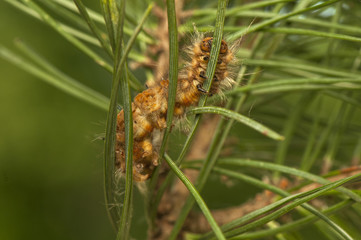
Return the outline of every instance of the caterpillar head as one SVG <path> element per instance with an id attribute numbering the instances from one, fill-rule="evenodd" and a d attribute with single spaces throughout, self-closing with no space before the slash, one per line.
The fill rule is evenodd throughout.
<path id="1" fill-rule="evenodd" d="M 203 52 L 210 52 L 211 50 L 213 39 L 213 37 L 207 37 L 203 39 L 200 44 L 200 47 Z M 228 47 L 227 43 L 223 40 L 222 39 L 220 50 L 220 54 L 223 54 L 227 53 L 228 49 Z"/>

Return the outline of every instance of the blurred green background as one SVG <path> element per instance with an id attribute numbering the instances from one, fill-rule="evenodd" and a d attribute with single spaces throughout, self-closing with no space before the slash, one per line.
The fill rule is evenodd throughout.
<path id="1" fill-rule="evenodd" d="M 2 78 L 0 85 L 1 114 L 0 125 L 0 240 L 35 239 L 113 239 L 115 235 L 107 216 L 103 194 L 103 141 L 98 138 L 104 134 L 107 113 L 81 101 L 47 84 L 10 63 L 0 58 L 0 71 Z M 18 52 L 13 43 L 14 39 L 21 39 L 55 66 L 68 75 L 108 97 L 111 85 L 111 75 L 62 38 L 59 34 L 40 21 L 21 12 L 3 1 L 0 1 L 0 44 L 14 52 Z M 301 60 L 306 59 L 308 65 L 340 69 L 341 72 L 351 69 L 351 64 L 358 55 L 359 43 L 342 42 L 336 48 L 338 52 L 324 62 L 326 49 L 334 44 L 318 38 L 297 37 L 291 36 L 280 43 L 278 55 Z M 279 144 L 239 124 L 234 126 L 231 135 L 237 142 L 229 144 L 234 155 L 264 160 L 276 159 Z M 305 93 L 301 91 L 280 97 L 280 101 L 265 104 L 257 105 L 258 96 L 248 102 L 248 108 L 244 108 L 244 113 L 280 132 L 288 120 L 289 112 L 297 106 L 299 97 Z M 242 182 L 228 188 L 216 177 L 212 176 L 203 193 L 204 198 L 211 209 L 232 206 L 240 202 L 244 202 L 260 190 Z M 332 123 L 328 122 L 331 110 L 341 102 L 326 96 L 322 111 L 315 106 L 308 108 L 305 115 L 296 131 L 295 137 L 290 147 L 287 164 L 299 167 L 314 117 L 319 114 L 325 126 Z M 350 118 L 351 127 L 340 134 L 340 157 L 333 163 L 335 168 L 349 166 L 356 143 L 353 139 L 359 139 L 359 127 L 360 112 L 358 111 Z M 270 67 L 263 74 L 266 80 L 289 77 L 293 75 L 307 77 L 308 72 L 278 69 Z M 145 233 L 145 218 L 136 216 L 144 213 L 141 207 L 142 196 L 134 196 L 135 208 L 133 230 Z M 346 1 L 351 3 L 344 14 L 354 21 L 359 8 L 352 5 L 356 2 Z M 86 6 L 100 13 L 99 0 L 83 1 Z M 183 141 L 175 141 L 169 155 L 178 153 Z M 337 135 L 324 145 L 325 150 L 319 155 L 324 155 L 327 149 L 332 149 Z M 321 156 L 312 172 L 319 174 Z M 185 139 L 185 134 L 173 131 L 174 136 Z M 310 231 L 311 239 L 321 239 L 314 231 Z M 256 172 L 252 170 L 250 175 L 264 176 L 262 172 Z M 355 225 L 354 229 L 358 229 L 359 221 L 348 221 Z M 269 38 L 265 38 L 264 46 L 268 48 Z M 138 239 L 145 239 L 133 233 L 131 234 Z M 141 9 L 137 4 L 139 0 L 132 3 Z M 199 1 L 199 5 L 203 8 L 203 2 Z M 246 24 L 253 22 L 251 17 Z M 303 235 L 308 231 L 301 229 Z M 96 48 L 99 54 L 105 54 Z"/>
<path id="2" fill-rule="evenodd" d="M 4 60 L 0 57 L 0 99 L 1 109 L 0 126 L 0 240 L 31 239 L 113 239 L 114 233 L 105 211 L 103 192 L 103 141 L 95 139 L 104 132 L 106 113 L 75 98 L 43 82 Z M 111 75 L 92 62 L 46 25 L 14 8 L 3 1 L 0 1 L 0 44 L 16 52 L 12 41 L 18 37 L 67 74 L 106 95 L 110 89 Z M 99 11 L 99 1 L 87 1 L 87 6 Z"/>

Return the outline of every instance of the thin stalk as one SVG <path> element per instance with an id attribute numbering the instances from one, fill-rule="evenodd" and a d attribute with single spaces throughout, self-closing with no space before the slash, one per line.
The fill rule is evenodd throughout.
<path id="1" fill-rule="evenodd" d="M 123 46 L 123 31 L 125 7 L 125 0 L 120 1 L 119 12 L 118 11 L 115 1 L 111 0 L 107 4 L 115 7 L 111 9 L 113 15 L 120 16 L 114 19 L 112 26 L 118 26 L 114 32 L 116 33 L 115 38 L 114 60 L 115 60 L 114 68 L 113 83 L 120 84 L 122 95 L 125 129 L 125 151 L 126 173 L 125 188 L 122 212 L 120 218 L 119 227 L 117 235 L 117 240 L 125 240 L 129 239 L 132 213 L 133 179 L 133 170 L 132 166 L 133 160 L 133 134 L 132 103 L 125 61 L 126 55 Z M 116 104 L 116 97 L 115 102 L 111 107 L 113 107 L 111 122 L 112 126 L 116 128 L 116 119 L 117 115 L 114 111 L 114 107 Z M 111 154 L 113 159 L 112 163 L 114 163 L 114 148 Z M 112 90 L 115 89 L 117 96 L 118 88 L 113 86 Z M 113 132 L 109 134 L 115 136 L 115 132 L 113 127 Z M 129 50 L 132 44 L 128 42 Z"/>
<path id="2" fill-rule="evenodd" d="M 22 41 L 20 40 L 16 40 L 15 45 L 25 54 L 32 60 L 41 67 L 43 68 L 51 74 L 52 74 L 60 79 L 65 83 L 81 92 L 84 92 L 84 95 L 90 98 L 94 99 L 93 102 L 97 102 L 103 106 L 108 106 L 109 102 L 109 99 L 103 95 L 92 89 L 84 85 L 72 78 L 68 76 L 52 65 L 48 61 L 38 54 L 26 44 Z M 105 108 L 108 109 L 108 107 Z"/>
<path id="3" fill-rule="evenodd" d="M 125 65 L 121 70 L 122 77 L 121 78 L 121 89 L 123 100 L 124 109 L 123 107 L 124 114 L 125 130 L 125 155 L 126 163 L 125 184 L 125 188 L 123 204 L 122 213 L 120 217 L 119 229 L 117 236 L 117 240 L 126 240 L 130 239 L 130 233 L 132 213 L 133 185 L 133 167 L 132 169 L 133 161 L 133 122 L 132 118 L 131 97 L 128 79 L 127 78 L 127 71 Z"/>
<path id="4" fill-rule="evenodd" d="M 126 151 L 125 155 L 126 163 L 126 181 L 123 208 L 117 239 L 128 239 L 130 228 L 133 184 L 132 169 L 133 139 L 133 135 L 131 97 L 129 89 L 128 72 L 125 62 L 136 38 L 150 13 L 153 5 L 151 3 L 145 12 L 139 24 L 124 49 L 122 41 L 123 33 L 122 28 L 120 28 L 117 34 L 117 44 L 115 54 L 115 62 L 113 79 L 112 96 L 115 99 L 111 103 L 108 118 L 106 135 L 105 170 L 105 181 L 106 201 L 110 201 L 115 196 L 113 196 L 115 188 L 114 183 L 114 166 L 115 150 L 114 146 L 115 142 L 117 107 L 116 101 L 119 87 L 121 83 L 122 96 L 124 108 L 125 130 L 125 141 Z M 120 10 L 121 11 L 118 26 L 123 26 L 124 18 L 125 1 L 123 1 Z M 113 225 L 116 225 L 117 220 L 120 217 L 111 212 L 115 210 L 109 209 L 110 214 L 112 218 Z"/>
<path id="5" fill-rule="evenodd" d="M 312 153 L 308 159 L 304 159 L 301 164 L 301 170 L 306 171 L 308 171 L 314 164 L 319 156 L 319 155 L 327 140 L 331 133 L 336 120 L 339 114 L 342 109 L 340 108 L 340 104 L 338 104 L 334 107 L 337 109 L 334 109 L 328 120 L 328 123 L 323 131 L 316 144 Z"/>
<path id="6" fill-rule="evenodd" d="M 251 9 L 260 8 L 272 5 L 275 5 L 279 3 L 292 2 L 295 0 L 268 0 L 270 1 L 253 2 L 247 3 L 240 6 L 235 6 L 230 9 L 226 12 L 226 17 L 230 17 L 240 12 Z M 217 9 L 211 8 L 206 8 L 202 9 L 197 9 L 193 11 L 193 16 L 202 16 L 211 17 L 206 21 L 213 21 L 215 18 L 215 16 Z"/>
<path id="7" fill-rule="evenodd" d="M 88 8 L 86 8 L 86 9 L 89 14 L 89 16 L 94 22 L 99 23 L 102 25 L 105 25 L 104 16 Z M 66 8 L 75 12 L 77 12 L 77 7 L 75 6 L 74 5 L 72 1 L 68 0 L 52 0 L 61 6 L 66 7 Z M 155 41 L 153 36 L 152 36 L 142 29 L 142 31 L 139 36 L 139 40 L 143 41 L 146 43 L 153 44 L 157 41 Z M 135 19 L 130 16 L 129 17 L 129 13 L 126 13 L 125 18 L 134 25 L 138 25 Z M 130 36 L 133 34 L 133 29 L 126 26 L 124 26 L 124 33 Z M 102 5 L 102 0 L 101 1 L 101 5 L 103 9 L 104 10 L 103 6 Z"/>
<path id="8" fill-rule="evenodd" d="M 45 23 L 49 24 L 49 25 L 66 39 L 96 62 L 98 64 L 103 67 L 110 72 L 112 72 L 112 67 L 107 63 L 97 54 L 77 39 L 65 31 L 64 30 L 58 22 L 56 21 L 48 14 L 36 4 L 33 2 L 29 0 L 22 0 L 22 2 L 38 13 Z"/>
<path id="9" fill-rule="evenodd" d="M 211 171 L 215 164 L 220 152 L 223 145 L 233 124 L 233 120 L 229 121 L 225 121 L 222 119 L 218 124 L 216 133 L 211 142 L 208 153 L 207 152 L 207 157 L 199 174 L 196 183 L 197 188 L 201 191 Z M 175 225 L 179 227 L 183 224 L 189 212 L 192 208 L 194 204 L 194 200 L 189 197 L 183 207 L 182 211 Z M 240 110 L 247 98 L 249 94 L 245 94 L 236 102 L 235 111 L 236 113 Z M 252 84 L 259 76 L 259 69 L 256 69 L 257 74 L 254 74 L 250 79 L 248 84 Z M 254 49 L 257 49 L 264 35 L 260 35 L 256 40 Z M 176 162 L 180 164 L 185 154 L 185 151 L 182 151 L 178 161 Z M 245 66 L 241 71 L 239 76 L 243 77 L 244 74 L 247 68 Z M 271 44 L 271 47 L 264 57 L 267 57 L 274 49 Z M 230 108 L 232 101 L 227 104 L 226 108 Z M 253 55 L 250 57 L 254 57 L 256 51 L 253 51 Z M 274 11 L 278 11 L 277 6 Z M 236 80 L 240 81 L 241 77 Z M 280 8 L 283 4 L 279 4 Z M 191 138 L 189 136 L 187 140 Z M 174 228 L 172 233 L 175 231 Z"/>
<path id="10" fill-rule="evenodd" d="M 177 166 L 169 157 L 165 156 L 165 160 L 176 175 L 184 184 L 192 195 L 203 213 L 218 239 L 225 239 L 222 232 L 213 217 L 205 202 L 204 201 L 197 190 L 193 185 Z"/>
<path id="11" fill-rule="evenodd" d="M 77 38 L 85 41 L 96 46 L 100 46 L 96 38 L 83 32 L 69 26 L 65 24 L 59 23 L 60 27 L 63 28 L 64 31 L 71 35 L 72 35 Z M 33 17 L 37 19 L 41 20 L 41 18 L 39 14 L 35 11 L 21 3 L 16 1 L 8 0 L 4 0 L 16 8 Z"/>
<path id="12" fill-rule="evenodd" d="M 90 18 L 95 22 L 99 23 L 103 25 L 105 25 L 104 16 L 99 13 L 88 8 L 86 8 L 86 10 L 88 13 Z M 73 3 L 75 3 L 71 0 L 52 0 L 55 2 L 61 6 L 62 6 L 74 12 L 77 12 L 78 9 L 77 8 Z M 102 2 L 99 3 L 102 5 Z M 103 0 L 99 0 L 101 1 Z"/>
<path id="13" fill-rule="evenodd" d="M 323 91 L 324 94 L 329 96 L 347 103 L 357 107 L 360 108 L 361 108 L 361 102 L 354 98 L 349 97 L 348 95 L 343 93 L 331 91 Z"/>
<path id="14" fill-rule="evenodd" d="M 339 24 L 331 22 L 325 20 L 312 18 L 308 16 L 307 18 L 301 18 L 297 17 L 291 17 L 287 19 L 287 22 L 298 23 L 305 25 L 309 25 L 314 28 L 317 27 L 323 27 L 327 29 L 332 28 L 339 30 L 341 32 L 346 32 L 352 34 L 357 35 L 361 34 L 361 28 L 349 25 L 343 23 Z M 276 13 L 256 10 L 250 11 L 239 11 L 233 15 L 229 15 L 229 17 L 236 17 L 234 18 L 240 17 L 263 18 L 274 18 L 280 15 Z M 234 32 L 243 31 L 247 28 L 243 26 L 235 26 L 229 25 L 224 28 L 225 32 Z M 186 24 L 180 26 L 180 30 L 187 32 L 192 31 L 192 27 Z M 199 28 L 202 31 L 209 31 L 214 28 L 210 26 L 203 26 Z M 196 15 L 199 11 L 203 11 L 202 10 L 195 10 L 192 15 Z"/>
<path id="15" fill-rule="evenodd" d="M 122 89 L 123 102 L 127 103 L 127 108 L 124 107 L 125 130 L 126 162 L 126 180 L 125 193 L 123 207 L 123 212 L 121 216 L 121 220 L 119 229 L 117 239 L 129 239 L 129 235 L 131 218 L 132 194 L 133 188 L 132 179 L 133 181 L 132 170 L 133 139 L 132 129 L 133 129 L 132 123 L 133 123 L 132 119 L 131 96 L 129 89 L 129 82 L 127 78 L 128 73 L 125 67 L 126 66 L 122 67 L 125 63 L 127 57 L 132 47 L 135 40 L 143 26 L 153 7 L 153 4 L 150 4 L 146 10 L 139 24 L 135 30 L 133 34 L 129 40 L 124 51 L 122 48 L 122 39 L 123 33 L 121 27 L 118 34 L 118 38 L 116 50 L 117 50 L 115 54 L 120 58 L 116 74 L 122 73 L 124 78 L 122 82 Z M 120 16 L 118 26 L 123 26 L 124 18 L 125 1 L 122 1 L 120 8 Z"/>
<path id="16" fill-rule="evenodd" d="M 314 147 L 317 137 L 318 130 L 320 118 L 320 113 L 322 106 L 322 98 L 318 98 L 316 109 L 314 117 L 313 122 L 308 139 L 307 140 L 307 145 L 303 153 L 303 155 L 300 164 L 301 166 L 306 164 L 311 155 L 313 147 Z"/>
<path id="17" fill-rule="evenodd" d="M 90 17 L 82 1 L 80 0 L 73 0 L 77 7 L 80 13 L 88 25 L 90 29 L 97 38 L 99 42 L 103 48 L 111 58 L 113 58 L 113 54 L 109 45 L 102 36 L 103 34 L 98 28 Z"/>
<path id="18" fill-rule="evenodd" d="M 301 97 L 299 101 L 295 104 L 297 106 L 293 106 L 288 118 L 284 125 L 283 134 L 285 137 L 285 141 L 280 142 L 277 147 L 275 159 L 275 163 L 283 165 L 285 161 L 288 149 L 294 132 L 297 127 L 300 120 L 301 116 L 310 103 L 314 100 L 315 96 L 315 94 L 311 93 L 304 93 Z M 279 178 L 279 174 L 280 173 L 276 172 L 274 174 L 274 178 L 278 179 Z"/>
<path id="19" fill-rule="evenodd" d="M 54 12 L 63 19 L 75 26 L 83 31 L 89 32 L 87 25 L 79 15 L 72 12 L 65 8 L 60 6 L 53 1 L 42 1 L 42 5 L 43 4 L 50 10 Z"/>
<path id="20" fill-rule="evenodd" d="M 314 84 L 310 84 L 306 85 L 300 84 L 301 85 L 283 86 L 271 87 L 267 89 L 261 89 L 252 91 L 252 95 L 262 95 L 275 93 L 279 93 L 286 92 L 284 93 L 293 92 L 307 91 L 324 90 L 345 90 L 343 89 L 356 91 L 360 89 L 361 89 L 361 85 L 359 84 L 338 84 L 332 85 Z"/>
<path id="21" fill-rule="evenodd" d="M 340 147 L 341 137 L 342 139 L 342 133 L 344 133 L 347 126 L 350 122 L 355 109 L 354 110 L 352 105 L 348 105 L 347 102 L 342 102 L 339 114 L 334 124 L 333 125 L 333 129 L 328 140 L 328 148 L 325 154 L 323 166 L 327 167 L 321 170 L 323 174 L 329 172 L 329 169 L 328 169 L 335 160 L 335 158 L 337 151 Z"/>
<path id="22" fill-rule="evenodd" d="M 340 180 L 315 189 L 305 192 L 292 195 L 284 198 L 261 209 L 255 211 L 231 222 L 226 224 L 227 229 L 231 229 L 236 226 L 243 224 L 257 218 L 257 217 L 267 213 L 273 210 L 274 211 L 263 217 L 253 221 L 247 224 L 232 230 L 226 232 L 225 236 L 233 240 L 237 239 L 243 235 L 239 235 L 250 229 L 258 227 L 283 215 L 298 206 L 311 200 L 321 196 L 331 190 L 341 186 L 349 182 L 360 181 L 361 174 L 356 174 L 356 175 L 346 178 Z M 345 239 L 353 239 L 346 232 L 337 225 L 333 225 L 333 229 L 337 230 L 337 233 Z"/>
<path id="23" fill-rule="evenodd" d="M 314 215 L 310 215 L 301 219 L 288 223 L 282 225 L 276 228 L 261 230 L 254 232 L 249 233 L 245 233 L 240 236 L 238 236 L 238 239 L 257 239 L 261 238 L 261 239 L 270 237 L 279 233 L 290 232 L 295 231 L 302 228 L 303 227 L 311 224 L 319 220 L 319 218 L 318 217 Z M 330 207 L 323 211 L 321 212 L 326 215 L 331 215 L 335 213 L 343 211 L 343 210 L 355 203 L 350 200 L 345 200 L 343 201 L 338 203 Z"/>
<path id="24" fill-rule="evenodd" d="M 168 174 L 164 182 L 161 186 L 156 195 L 154 202 L 154 206 L 157 206 L 153 208 L 152 217 L 154 218 L 156 213 L 156 209 L 157 209 L 163 194 L 172 180 L 174 175 Z M 178 157 L 177 161 L 176 162 L 177 166 L 181 166 L 180 165 L 185 156 L 186 152 L 187 151 L 182 151 Z M 246 72 L 246 67 L 242 68 L 237 79 L 237 84 L 239 84 L 239 83 L 243 77 L 245 72 Z M 228 128 L 225 129 L 224 133 L 228 133 L 232 124 L 233 120 L 229 120 L 231 121 L 228 121 Z M 217 128 L 218 129 L 222 128 L 225 121 L 226 120 L 222 119 Z M 226 108 L 230 108 L 232 101 L 228 101 Z M 215 140 L 213 140 L 215 143 L 217 138 L 212 138 Z M 226 134 L 225 134 L 223 135 L 228 135 Z"/>
<path id="25" fill-rule="evenodd" d="M 340 85 L 340 83 L 357 83 L 361 84 L 361 78 L 360 77 L 356 78 L 295 78 L 275 80 L 267 82 L 263 82 L 251 85 L 241 86 L 243 87 L 236 88 L 226 93 L 230 95 L 238 93 L 251 92 L 258 90 L 262 90 L 273 89 L 277 87 L 281 87 L 289 89 L 294 88 L 298 88 L 298 86 L 303 86 L 312 85 L 317 86 L 317 84 L 336 84 Z"/>
<path id="26" fill-rule="evenodd" d="M 321 3 L 322 4 L 317 4 L 311 7 L 306 8 L 294 11 L 288 14 L 286 14 L 279 16 L 273 18 L 254 25 L 247 29 L 242 30 L 235 33 L 229 38 L 231 39 L 237 39 L 247 33 L 249 33 L 257 31 L 261 29 L 269 26 L 282 20 L 290 18 L 290 17 L 314 10 L 319 9 L 332 4 L 341 0 L 331 0 Z"/>
<path id="27" fill-rule="evenodd" d="M 160 162 L 164 156 L 166 146 L 169 134 L 172 127 L 174 109 L 177 89 L 178 71 L 178 32 L 176 18 L 175 4 L 174 0 L 167 0 L 168 31 L 169 33 L 169 76 L 168 99 L 167 122 L 167 127 L 164 133 L 161 145 L 159 152 Z M 147 212 L 149 217 L 148 222 L 150 223 L 150 227 L 153 227 L 156 210 L 157 209 L 154 205 L 155 199 L 147 199 Z M 148 187 L 150 193 L 154 192 L 159 175 L 159 167 L 154 172 Z"/>
<path id="28" fill-rule="evenodd" d="M 212 170 L 216 173 L 235 178 L 260 188 L 269 190 L 283 197 L 287 197 L 292 195 L 291 194 L 281 189 L 269 184 L 267 184 L 259 180 L 249 176 L 240 173 L 235 171 L 232 171 L 216 167 Z M 301 206 L 306 210 L 313 214 L 315 216 L 322 220 L 329 225 L 329 227 L 335 230 L 336 230 L 334 227 L 335 223 L 321 212 L 316 209 L 310 205 L 306 203 L 304 203 L 299 206 Z M 308 215 L 305 211 L 300 211 L 300 209 L 296 208 L 300 213 L 307 216 Z M 203 236 L 205 237 L 209 237 L 214 234 L 209 233 L 205 235 Z M 222 229 L 225 230 L 227 229 Z"/>
<path id="29" fill-rule="evenodd" d="M 201 114 L 208 113 L 217 114 L 222 116 L 242 123 L 257 131 L 266 136 L 275 140 L 280 140 L 278 141 L 284 140 L 284 137 L 267 127 L 249 118 L 238 113 L 224 108 L 216 107 L 196 107 L 187 112 L 189 113 L 187 114 Z"/>
<path id="30" fill-rule="evenodd" d="M 138 25 L 134 31 L 133 34 L 128 41 L 121 59 L 120 61 L 120 65 L 123 65 L 125 62 L 135 42 L 135 41 L 144 25 L 146 20 L 151 12 L 152 9 L 154 5 L 151 3 L 146 10 L 143 15 Z M 136 81 L 135 85 L 139 86 L 139 83 L 140 82 Z"/>
<path id="31" fill-rule="evenodd" d="M 63 75 L 61 76 L 57 74 L 45 70 L 27 61 L 5 48 L 0 45 L 0 56 L 18 67 L 31 74 L 39 78 L 45 82 L 52 85 L 60 90 L 77 98 L 99 108 L 103 110 L 108 110 L 108 99 L 91 89 L 84 85 L 80 84 L 73 79 L 68 78 L 68 77 Z M 48 64 L 47 67 L 53 67 Z M 37 58 L 33 54 L 32 58 L 33 57 Z"/>
<path id="32" fill-rule="evenodd" d="M 249 59 L 245 59 L 245 61 L 244 61 L 246 65 L 251 65 L 270 67 L 292 68 L 308 71 L 316 73 L 325 75 L 326 76 L 334 76 L 339 77 L 352 78 L 359 79 L 360 75 L 357 73 L 350 73 L 349 71 L 337 70 L 333 69 L 335 68 L 330 68 L 318 66 L 315 66 L 311 64 L 300 63 L 296 62 L 290 62 L 274 60 L 269 60 Z"/>
<path id="33" fill-rule="evenodd" d="M 100 46 L 98 40 L 95 38 L 89 35 L 84 34 L 84 33 L 70 27 L 66 25 L 59 23 L 60 27 L 66 32 L 71 35 L 88 42 L 97 46 Z M 20 3 L 7 0 L 4 1 L 7 1 L 15 7 L 27 13 L 36 18 L 40 19 L 39 15 L 33 10 L 29 8 L 25 7 L 25 5 L 21 4 Z M 137 91 L 143 90 L 144 89 L 142 85 L 138 82 L 140 81 L 133 76 L 135 75 L 130 75 L 129 78 L 131 87 Z M 107 70 L 111 69 L 111 65 L 107 64 Z M 106 109 L 108 109 L 108 106 L 106 106 Z M 132 35 L 134 32 L 133 30 Z"/>
<path id="34" fill-rule="evenodd" d="M 112 0 L 100 0 L 100 2 L 103 14 L 104 15 L 105 25 L 107 29 L 109 41 L 113 51 L 114 53 L 116 50 L 116 42 L 118 27 L 119 20 L 119 16 L 116 4 L 116 2 Z"/>
<path id="35" fill-rule="evenodd" d="M 123 210 L 121 214 L 119 207 L 113 208 L 107 208 L 113 226 L 118 230 L 117 239 L 128 239 L 129 235 L 131 214 L 132 196 L 133 185 L 132 184 L 132 165 L 133 143 L 133 127 L 131 101 L 127 72 L 125 64 L 125 60 L 127 56 L 124 52 L 123 45 L 123 29 L 124 21 L 125 1 L 123 0 L 119 9 L 121 17 L 114 19 L 120 27 L 116 33 L 116 38 L 114 52 L 114 60 L 113 81 L 111 95 L 111 100 L 108 113 L 106 129 L 105 146 L 104 176 L 105 182 L 105 201 L 108 206 L 117 204 L 115 194 L 116 189 L 114 177 L 115 171 L 114 167 L 115 163 L 116 122 L 117 116 L 117 103 L 119 88 L 121 86 L 125 126 L 125 142 L 126 148 L 125 152 L 126 166 L 126 177 L 125 192 L 123 202 Z M 107 1 L 104 6 L 108 7 L 110 3 Z M 129 43 L 128 53 L 131 46 Z M 117 226 L 119 219 L 119 229 Z M 119 14 L 114 12 L 111 14 Z M 117 9 L 112 10 L 117 11 Z"/>
<path id="36" fill-rule="evenodd" d="M 132 88 L 136 91 L 138 92 L 142 92 L 145 88 L 144 85 L 139 82 L 139 81 L 129 69 L 128 70 L 128 75 L 129 81 L 131 88 Z M 129 55 L 131 54 L 130 52 Z"/>
<path id="37" fill-rule="evenodd" d="M 224 23 L 227 3 L 228 3 L 228 0 L 219 0 L 218 3 L 217 14 L 212 46 L 210 54 L 210 57 L 206 72 L 206 79 L 202 87 L 207 91 L 210 89 L 214 74 L 217 63 L 220 48 L 223 34 Z M 189 148 L 195 134 L 195 132 L 199 125 L 201 119 L 201 115 L 195 116 L 195 121 L 190 132 L 181 152 L 179 157 L 183 157 Z M 174 240 L 177 236 L 190 209 L 188 211 L 189 205 L 188 207 L 185 205 L 181 214 L 176 222 L 169 238 L 169 240 Z M 207 98 L 204 94 L 201 98 L 198 105 L 199 107 L 203 107 L 205 105 Z M 190 201 L 192 206 L 195 200 L 191 199 Z M 177 165 L 181 161 L 177 161 Z"/>
<path id="38" fill-rule="evenodd" d="M 327 32 L 318 31 L 314 30 L 297 28 L 291 28 L 279 27 L 275 28 L 262 29 L 262 31 L 263 31 L 275 33 L 280 33 L 298 35 L 304 35 L 327 38 L 336 39 L 354 42 L 361 42 L 361 38 L 351 36 L 342 34 L 331 33 Z"/>
<path id="39" fill-rule="evenodd" d="M 275 164 L 273 163 L 269 163 L 252 159 L 252 160 L 248 159 L 226 158 L 218 160 L 218 163 L 220 166 L 224 165 L 228 165 L 233 167 L 237 166 L 241 167 L 245 167 L 245 166 L 249 167 L 265 169 L 274 171 L 278 171 L 283 173 L 290 174 L 296 176 L 315 182 L 322 184 L 326 184 L 330 183 L 330 181 L 319 176 L 300 170 L 293 168 Z M 341 187 L 338 191 L 343 193 L 357 202 L 361 202 L 361 197 L 349 190 Z"/>
<path id="40" fill-rule="evenodd" d="M 167 141 L 170 131 L 172 127 L 173 117 L 175 102 L 177 89 L 178 71 L 178 34 L 176 18 L 175 4 L 175 0 L 167 0 L 167 11 L 168 21 L 169 43 L 169 78 L 168 97 L 167 120 L 167 127 L 164 133 L 163 138 L 159 152 L 160 159 L 162 158 L 165 151 Z"/>

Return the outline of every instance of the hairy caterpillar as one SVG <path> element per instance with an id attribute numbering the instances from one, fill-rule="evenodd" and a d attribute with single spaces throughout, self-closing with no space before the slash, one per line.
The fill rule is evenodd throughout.
<path id="1" fill-rule="evenodd" d="M 159 145 L 163 131 L 166 127 L 166 118 L 168 106 L 168 90 L 169 80 L 163 80 L 157 85 L 147 89 L 136 96 L 132 104 L 133 124 L 133 136 L 134 140 L 133 149 L 133 177 L 135 181 L 144 181 L 150 178 L 155 168 L 158 164 L 158 155 Z M 226 41 L 222 40 L 218 59 L 213 81 L 211 88 L 208 92 L 203 89 L 203 84 L 206 78 L 205 74 L 210 56 L 213 39 L 212 37 L 204 37 L 199 34 L 193 44 L 185 49 L 189 59 L 184 68 L 180 71 L 177 84 L 177 90 L 174 114 L 176 121 L 184 116 L 187 108 L 198 103 L 201 94 L 209 94 L 210 96 L 221 93 L 223 90 L 232 88 L 235 83 L 231 75 L 230 66 L 235 60 L 235 50 L 234 46 L 229 47 Z M 123 173 L 125 172 L 125 157 L 124 150 L 125 146 L 124 123 L 124 114 L 121 110 L 117 117 L 116 167 Z"/>

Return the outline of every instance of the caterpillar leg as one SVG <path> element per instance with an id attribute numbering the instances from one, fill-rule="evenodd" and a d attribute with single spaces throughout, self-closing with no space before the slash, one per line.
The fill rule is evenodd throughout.
<path id="1" fill-rule="evenodd" d="M 197 90 L 202 93 L 206 94 L 210 94 L 209 93 L 208 91 L 204 89 L 202 84 L 198 84 L 197 86 Z"/>

